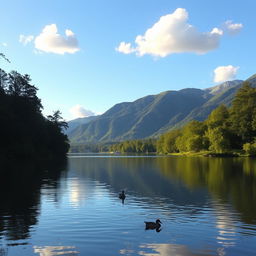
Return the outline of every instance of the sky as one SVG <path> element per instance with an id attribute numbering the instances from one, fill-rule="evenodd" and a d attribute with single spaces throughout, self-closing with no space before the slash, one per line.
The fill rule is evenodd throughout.
<path id="1" fill-rule="evenodd" d="M 185 88 L 197 88 L 204 89 L 221 83 L 228 80 L 240 79 L 244 80 L 256 73 L 256 14 L 256 0 L 234 0 L 132 0 L 128 1 L 112 0 L 22 0 L 0 0 L 1 11 L 0 20 L 0 52 L 5 54 L 11 63 L 0 59 L 0 67 L 6 71 L 16 70 L 22 74 L 29 74 L 33 83 L 38 89 L 38 95 L 42 100 L 45 116 L 50 114 L 59 109 L 66 120 L 93 115 L 102 114 L 114 105 L 121 102 L 133 101 L 139 98 L 169 90 L 179 90 Z"/>

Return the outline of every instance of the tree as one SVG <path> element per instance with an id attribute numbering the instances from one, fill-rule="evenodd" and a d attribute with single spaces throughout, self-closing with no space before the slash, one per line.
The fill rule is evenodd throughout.
<path id="1" fill-rule="evenodd" d="M 30 76 L 26 74 L 22 75 L 15 71 L 11 71 L 8 76 L 7 90 L 6 90 L 9 95 L 16 97 L 20 97 L 25 99 L 25 101 L 32 105 L 36 111 L 41 112 L 42 106 L 41 101 L 37 96 L 37 91 L 38 89 L 33 85 L 31 85 L 31 81 Z"/>
<path id="2" fill-rule="evenodd" d="M 207 137 L 205 137 L 206 126 L 203 122 L 195 121 L 191 121 L 185 126 L 184 127 L 181 132 L 183 136 L 179 136 L 176 140 L 176 145 L 179 151 L 182 152 L 190 151 L 194 151 L 199 152 L 197 151 L 208 149 L 208 142 Z"/>
<path id="3" fill-rule="evenodd" d="M 256 156 L 256 143 L 246 143 L 243 145 L 243 149 L 248 155 L 252 156 Z"/>
<path id="4" fill-rule="evenodd" d="M 5 60 L 10 63 L 10 60 L 6 58 L 6 56 L 2 53 L 0 53 L 0 57 L 4 59 Z"/>
<path id="5" fill-rule="evenodd" d="M 6 72 L 4 70 L 0 69 L 0 93 L 5 93 L 5 92 L 7 85 L 8 80 L 8 76 Z"/>
<path id="6" fill-rule="evenodd" d="M 68 126 L 67 122 L 64 121 L 61 115 L 61 113 L 58 109 L 57 111 L 54 111 L 53 115 L 49 115 L 48 114 L 47 119 L 51 122 L 57 127 L 61 130 L 63 129 L 67 129 L 68 127 Z"/>
<path id="7" fill-rule="evenodd" d="M 217 153 L 222 153 L 226 152 L 231 149 L 230 141 L 227 135 L 227 130 L 221 127 L 214 127 L 216 128 L 209 129 L 206 134 L 208 139 L 209 139 L 210 145 L 209 149 L 212 150 Z"/>
<path id="8" fill-rule="evenodd" d="M 232 103 L 232 106 L 230 110 L 230 118 L 232 130 L 239 136 L 240 136 L 242 141 L 241 144 L 248 143 L 252 142 L 256 136 L 256 88 L 252 88 L 248 82 L 245 82 L 241 88 L 238 91 Z"/>
<path id="9" fill-rule="evenodd" d="M 215 151 L 213 152 L 221 153 L 225 152 L 231 149 L 232 147 L 232 143 L 235 147 L 236 140 L 234 140 L 235 136 L 232 132 L 230 128 L 230 121 L 229 117 L 230 117 L 229 111 L 225 105 L 221 105 L 214 110 L 213 110 L 206 121 L 207 126 L 207 130 L 206 135 L 208 139 L 210 144 L 209 149 Z"/>
<path id="10" fill-rule="evenodd" d="M 208 129 L 213 129 L 219 127 L 223 127 L 223 128 L 228 126 L 229 116 L 229 112 L 226 106 L 224 105 L 220 105 L 220 106 L 216 108 L 216 109 L 212 111 L 207 119 L 206 123 L 208 127 Z"/>
<path id="11" fill-rule="evenodd" d="M 33 85 L 31 85 L 31 78 L 27 75 L 22 75 L 15 71 L 7 74 L 2 70 L 0 68 L 0 83 L 1 81 L 0 106 L 0 134 L 2 134 L 0 146 L 0 156 L 6 161 L 11 161 L 19 159 L 25 160 L 30 159 L 36 161 L 56 159 L 59 157 L 64 159 L 69 147 L 68 139 L 61 129 L 67 127 L 67 123 L 63 121 L 59 111 L 55 112 L 51 117 L 50 120 L 45 118 L 41 112 L 42 107 L 41 100 L 36 96 L 37 88 Z"/>
<path id="12" fill-rule="evenodd" d="M 178 129 L 174 130 L 172 130 L 162 135 L 158 141 L 157 142 L 157 152 L 166 154 L 167 153 L 171 153 L 178 152 L 178 149 L 176 144 L 176 140 L 180 135 L 181 137 L 181 131 Z"/>

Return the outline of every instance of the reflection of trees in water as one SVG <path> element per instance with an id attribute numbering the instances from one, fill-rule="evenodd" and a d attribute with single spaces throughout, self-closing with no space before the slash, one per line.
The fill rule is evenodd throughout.
<path id="1" fill-rule="evenodd" d="M 70 171 L 75 170 L 81 179 L 85 179 L 88 178 L 99 181 L 103 183 L 110 184 L 115 193 L 119 193 L 122 189 L 129 191 L 128 199 L 131 194 L 136 194 L 136 199 L 142 201 L 146 200 L 147 202 L 156 205 L 160 205 L 162 202 L 165 206 L 173 204 L 184 206 L 191 204 L 196 205 L 202 205 L 206 202 L 201 189 L 192 191 L 179 182 L 170 179 L 166 179 L 165 175 L 161 173 L 155 157 L 130 157 L 126 158 L 120 157 L 93 158 L 87 157 L 89 158 L 69 158 L 69 167 Z"/>
<path id="2" fill-rule="evenodd" d="M 41 188 L 46 185 L 51 187 L 57 191 L 58 187 L 58 181 L 64 168 L 63 160 L 62 163 L 49 163 L 52 165 L 46 166 L 49 164 L 44 163 L 39 164 L 36 166 L 19 163 L 10 167 L 0 167 L 5 170 L 0 177 L 0 239 L 3 237 L 8 240 L 17 240 L 29 238 L 31 226 L 37 224 L 37 218 L 40 212 L 40 204 Z"/>
<path id="3" fill-rule="evenodd" d="M 242 220 L 247 223 L 256 223 L 256 160 L 249 158 L 215 158 L 193 157 L 161 157 L 157 158 L 78 158 L 70 159 L 70 170 L 74 170 L 78 171 L 81 178 L 89 178 L 110 184 L 116 193 L 123 189 L 134 191 L 141 196 L 145 196 L 152 201 L 158 196 L 168 199 L 171 198 L 172 202 L 177 205 L 202 205 L 206 202 L 204 196 L 206 195 L 204 190 L 207 189 L 212 196 L 220 203 L 230 203 L 241 215 Z"/>
<path id="4" fill-rule="evenodd" d="M 171 157 L 159 159 L 157 162 L 160 169 L 163 174 L 171 179 L 180 179 L 188 188 L 193 189 L 200 187 L 206 187 L 213 197 L 222 203 L 231 202 L 234 208 L 241 214 L 241 218 L 247 223 L 256 223 L 256 160 L 248 158 L 221 158 L 183 157 L 178 158 Z"/>

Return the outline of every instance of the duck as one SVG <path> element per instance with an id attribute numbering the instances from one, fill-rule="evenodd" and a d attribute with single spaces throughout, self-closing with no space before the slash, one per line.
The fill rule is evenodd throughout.
<path id="1" fill-rule="evenodd" d="M 124 190 L 123 189 L 121 193 L 119 193 L 119 199 L 120 199 L 124 200 L 126 197 Z"/>
<path id="2" fill-rule="evenodd" d="M 144 222 L 146 226 L 145 227 L 146 231 L 148 229 L 154 229 L 159 230 L 161 226 L 162 223 L 159 218 L 158 220 L 157 218 L 156 222 L 146 222 L 146 221 Z"/>

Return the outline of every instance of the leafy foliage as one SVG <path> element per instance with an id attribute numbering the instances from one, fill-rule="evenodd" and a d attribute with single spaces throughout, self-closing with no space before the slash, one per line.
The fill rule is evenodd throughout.
<path id="1" fill-rule="evenodd" d="M 225 105 L 221 105 L 211 112 L 207 119 L 202 122 L 196 121 L 192 121 L 179 130 L 174 130 L 162 135 L 157 142 L 157 151 L 160 153 L 166 153 L 183 152 L 209 150 L 218 153 L 224 153 L 234 149 L 244 149 L 248 154 L 252 155 L 254 154 L 255 146 L 254 140 L 256 137 L 256 88 L 251 87 L 248 83 L 244 83 L 242 87 L 238 91 L 232 103 L 232 106 L 228 109 Z"/>
<path id="2" fill-rule="evenodd" d="M 207 141 L 204 135 L 206 128 L 205 124 L 202 122 L 196 121 L 192 121 L 186 125 L 182 130 L 182 135 L 178 137 L 175 143 L 177 147 L 180 152 L 189 151 L 194 151 L 196 152 L 201 150 L 207 147 Z"/>
<path id="3" fill-rule="evenodd" d="M 243 149 L 246 153 L 247 154 L 251 156 L 256 156 L 256 143 L 246 143 L 243 145 Z"/>
<path id="4" fill-rule="evenodd" d="M 166 153 L 173 152 L 178 152 L 178 149 L 175 142 L 178 137 L 181 136 L 181 130 L 177 129 L 178 130 L 172 130 L 161 136 L 157 142 L 157 152 L 164 154 Z"/>
<path id="5" fill-rule="evenodd" d="M 126 141 L 111 145 L 109 148 L 109 151 L 115 152 L 128 153 L 149 153 L 156 152 L 156 145 L 155 140 L 150 139 L 148 140 L 136 140 Z"/>
<path id="6" fill-rule="evenodd" d="M 232 101 L 232 106 L 230 110 L 232 128 L 241 138 L 243 143 L 251 142 L 256 135 L 256 89 L 251 87 L 247 81 L 246 83 L 244 83 L 243 87 L 239 89 L 235 98 L 233 102 Z"/>
<path id="7" fill-rule="evenodd" d="M 0 131 L 1 136 L 0 153 L 2 158 L 8 161 L 18 159 L 52 159 L 61 156 L 65 156 L 66 152 L 68 151 L 69 145 L 67 136 L 63 133 L 63 129 L 68 125 L 62 120 L 59 110 L 47 119 L 42 115 L 42 106 L 41 101 L 37 96 L 37 89 L 31 82 L 29 75 L 22 75 L 15 71 L 11 71 L 8 75 L 4 70 L 0 69 L 0 118 L 1 122 Z"/>

